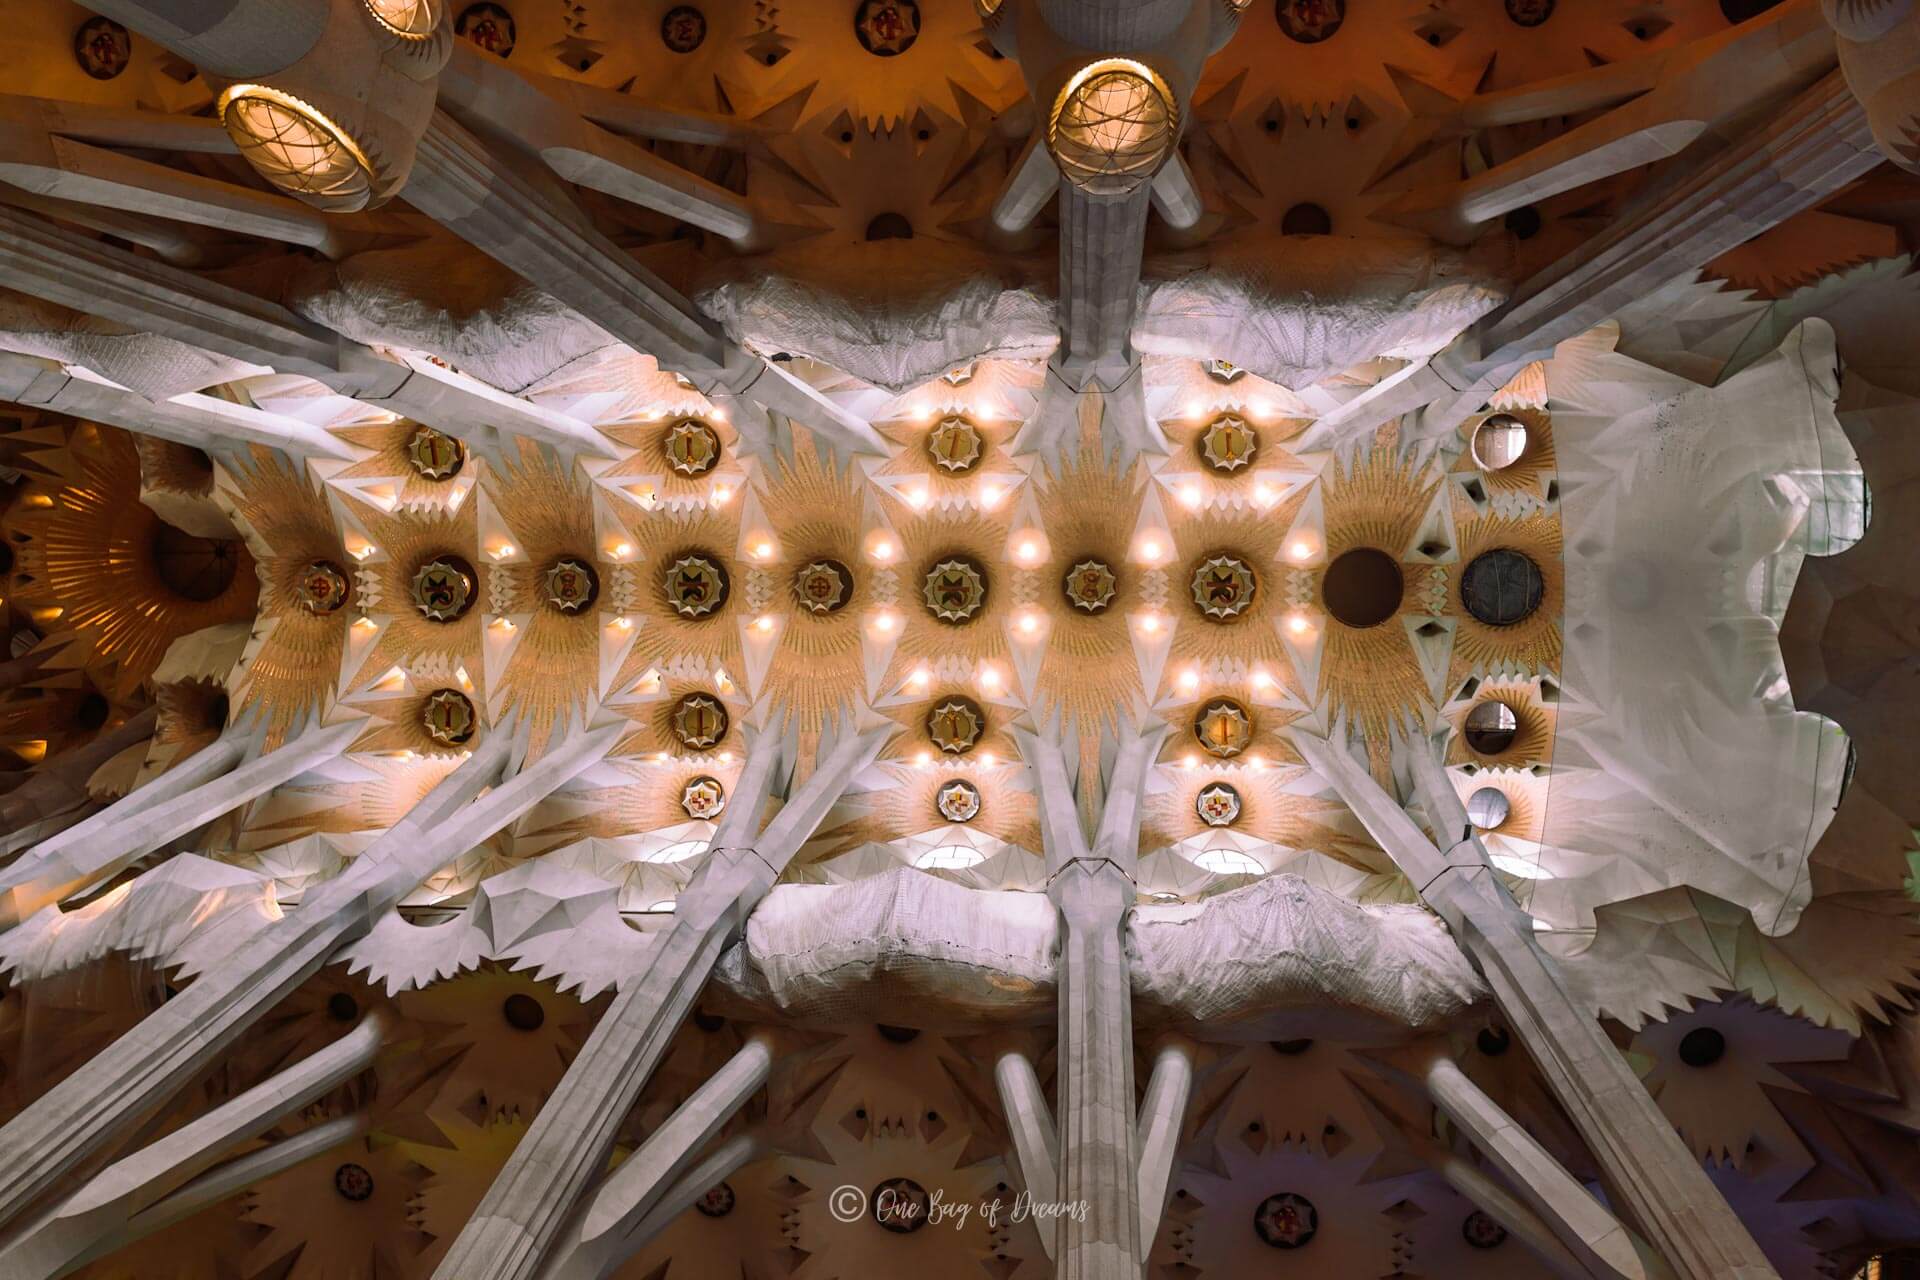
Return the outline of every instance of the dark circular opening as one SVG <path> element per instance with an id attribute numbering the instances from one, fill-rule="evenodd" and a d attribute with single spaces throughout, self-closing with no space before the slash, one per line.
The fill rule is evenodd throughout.
<path id="1" fill-rule="evenodd" d="M 1506 229 L 1518 239 L 1524 240 L 1530 239 L 1541 230 L 1543 223 L 1542 215 L 1535 206 L 1528 205 L 1512 210 L 1505 216 L 1504 223 Z"/>
<path id="2" fill-rule="evenodd" d="M 1539 608 L 1544 595 L 1544 580 L 1538 566 L 1525 554 L 1509 548 L 1496 548 L 1475 557 L 1462 574 L 1460 592 L 1462 602 L 1470 615 L 1488 626 L 1511 626 L 1525 620 Z"/>
<path id="3" fill-rule="evenodd" d="M 354 1202 L 365 1201 L 373 1195 L 374 1181 L 371 1173 L 359 1164 L 346 1163 L 337 1167 L 334 1174 L 334 1185 L 337 1193 L 344 1199 Z"/>
<path id="4" fill-rule="evenodd" d="M 0 575 L 5 575 L 12 571 L 15 561 L 14 553 L 11 546 L 4 541 L 0 541 Z"/>
<path id="5" fill-rule="evenodd" d="M 164 586 L 174 595 L 194 602 L 208 602 L 219 598 L 234 581 L 239 564 L 240 544 L 237 540 L 203 538 L 161 521 L 155 528 L 151 549 L 155 572 Z"/>
<path id="6" fill-rule="evenodd" d="M 870 1198 L 870 1213 L 876 1223 L 885 1230 L 898 1234 L 911 1234 L 927 1224 L 931 1204 L 929 1195 L 920 1184 L 910 1178 L 896 1177 L 881 1182 L 874 1188 Z"/>
<path id="7" fill-rule="evenodd" d="M 1297 1056 L 1305 1053 L 1313 1046 L 1314 1042 L 1312 1038 L 1297 1038 L 1270 1042 L 1272 1047 L 1277 1052 L 1286 1056 Z"/>
<path id="8" fill-rule="evenodd" d="M 1725 1055 L 1726 1045 L 1724 1035 L 1712 1027 L 1699 1027 L 1690 1031 L 1681 1039 L 1678 1049 L 1680 1059 L 1687 1067 L 1704 1068 L 1718 1062 Z"/>
<path id="9" fill-rule="evenodd" d="M 326 1006 L 328 1014 L 333 1020 L 340 1022 L 351 1022 L 357 1019 L 359 1011 L 357 1002 L 350 994 L 343 992 L 336 992 L 329 997 Z"/>
<path id="10" fill-rule="evenodd" d="M 912 1042 L 921 1034 L 918 1029 L 886 1024 L 876 1024 L 876 1030 L 883 1039 L 896 1044 L 904 1044 Z"/>
<path id="11" fill-rule="evenodd" d="M 1508 749 L 1517 737 L 1518 721 L 1513 709 L 1505 702 L 1494 700 L 1477 704 L 1468 714 L 1464 723 L 1463 734 L 1470 749 L 1481 755 L 1497 755 Z"/>
<path id="12" fill-rule="evenodd" d="M 206 718 L 208 727 L 214 729 L 223 729 L 227 725 L 230 715 L 230 703 L 228 695 L 224 689 L 210 696 L 206 709 Z"/>
<path id="13" fill-rule="evenodd" d="M 693 1020 L 697 1028 L 706 1033 L 717 1032 L 725 1026 L 725 1017 L 697 1009 L 693 1015 Z"/>
<path id="14" fill-rule="evenodd" d="M 506 998 L 502 1006 L 502 1013 L 508 1024 L 516 1030 L 531 1032 L 543 1026 L 545 1016 L 544 1009 L 536 999 L 523 993 L 516 993 Z"/>
<path id="15" fill-rule="evenodd" d="M 1322 580 L 1322 598 L 1329 615 L 1349 627 L 1364 628 L 1384 623 L 1399 611 L 1404 592 L 1404 579 L 1398 562 L 1387 553 L 1374 548 L 1362 547 L 1342 553 L 1328 567 Z"/>
<path id="16" fill-rule="evenodd" d="M 1496 1027 L 1489 1027 L 1481 1030 L 1476 1037 L 1476 1046 L 1483 1055 L 1490 1057 L 1497 1057 L 1508 1051 L 1512 1039 L 1507 1029 Z"/>
<path id="17" fill-rule="evenodd" d="M 110 706 L 106 698 L 97 692 L 89 691 L 79 701 L 73 714 L 73 720 L 77 727 L 87 730 L 97 729 L 104 725 L 110 712 Z"/>
<path id="18" fill-rule="evenodd" d="M 1303 202 L 1288 209 L 1283 216 L 1281 226 L 1282 233 L 1286 235 L 1315 236 L 1331 234 L 1332 222 L 1329 214 L 1323 207 L 1316 204 Z"/>
<path id="19" fill-rule="evenodd" d="M 1782 0 L 1720 0 L 1720 9 L 1728 22 L 1737 24 L 1749 20 L 1766 12 L 1782 2 Z"/>
<path id="20" fill-rule="evenodd" d="M 904 215 L 894 212 L 885 212 L 874 217 L 869 223 L 865 231 L 865 240 L 874 241 L 894 239 L 914 239 L 914 231 L 911 223 Z"/>

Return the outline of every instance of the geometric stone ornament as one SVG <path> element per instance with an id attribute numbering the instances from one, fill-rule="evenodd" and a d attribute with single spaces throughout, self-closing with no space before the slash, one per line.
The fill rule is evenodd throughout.
<path id="1" fill-rule="evenodd" d="M 336 1191 L 341 1197 L 351 1202 L 361 1202 L 371 1198 L 375 1189 L 374 1179 L 366 1168 L 356 1163 L 344 1163 L 337 1167 L 333 1176 L 333 1184 Z"/>
<path id="2" fill-rule="evenodd" d="M 936 805 L 941 816 L 951 823 L 968 823 L 980 812 L 982 801 L 979 790 L 971 783 L 962 779 L 955 779 L 942 784 L 936 794 Z"/>
<path id="3" fill-rule="evenodd" d="M 597 599 L 599 585 L 596 572 L 586 561 L 571 557 L 562 557 L 547 569 L 544 576 L 547 603 L 558 612 L 571 615 L 587 610 Z"/>
<path id="4" fill-rule="evenodd" d="M 82 23 L 75 33 L 73 47 L 77 63 L 88 76 L 96 80 L 113 80 L 126 69 L 131 57 L 130 33 L 124 26 L 107 18 L 95 16 Z"/>
<path id="5" fill-rule="evenodd" d="M 457 620 L 469 610 L 477 595 L 477 583 L 473 567 L 458 556 L 444 555 L 429 560 L 420 566 L 411 579 L 410 592 L 414 605 L 424 617 L 432 621 L 445 623 Z"/>
<path id="6" fill-rule="evenodd" d="M 1217 416 L 1198 438 L 1196 445 L 1201 456 L 1213 470 L 1230 473 L 1248 465 L 1259 447 L 1257 432 L 1239 415 L 1228 413 Z"/>
<path id="7" fill-rule="evenodd" d="M 971 620 L 984 606 L 987 595 L 987 581 L 985 571 L 977 562 L 962 557 L 938 561 L 925 575 L 922 595 L 926 608 L 938 620 L 956 625 Z"/>
<path id="8" fill-rule="evenodd" d="M 884 1229 L 897 1234 L 911 1234 L 927 1224 L 930 1214 L 930 1196 L 920 1184 L 909 1178 L 896 1177 L 884 1180 L 875 1186 L 872 1196 L 872 1215 L 876 1223 Z"/>
<path id="9" fill-rule="evenodd" d="M 705 1217 L 714 1218 L 726 1217 L 734 1209 L 736 1202 L 736 1194 L 728 1183 L 723 1181 L 707 1189 L 694 1204 L 695 1209 Z"/>
<path id="10" fill-rule="evenodd" d="M 1251 742 L 1253 731 L 1252 717 L 1239 703 L 1227 698 L 1215 698 L 1205 703 L 1193 722 L 1193 733 L 1203 748 L 1216 757 L 1231 758 L 1240 755 Z"/>
<path id="11" fill-rule="evenodd" d="M 422 725 L 429 738 L 443 746 L 455 747 L 464 745 L 472 739 L 477 725 L 477 720 L 473 703 L 465 694 L 455 689 L 443 688 L 431 692 L 422 704 L 421 717 Z"/>
<path id="12" fill-rule="evenodd" d="M 692 52 L 704 42 L 708 31 L 707 19 L 701 10 L 691 5 L 676 5 L 668 10 L 662 18 L 660 30 L 662 42 L 672 53 L 683 54 Z"/>
<path id="13" fill-rule="evenodd" d="M 1210 378 L 1222 384 L 1229 384 L 1244 376 L 1247 371 L 1228 360 L 1214 358 L 1205 362 L 1205 371 Z"/>
<path id="14" fill-rule="evenodd" d="M 851 571 L 838 560 L 824 559 L 808 563 L 797 571 L 792 583 L 793 594 L 800 607 L 815 615 L 824 615 L 837 612 L 845 607 L 852 597 L 853 581 Z"/>
<path id="15" fill-rule="evenodd" d="M 906 51 L 917 41 L 921 24 L 920 8 L 916 0 L 862 0 L 854 12 L 853 24 L 856 37 L 864 49 L 875 56 L 892 57 Z"/>
<path id="16" fill-rule="evenodd" d="M 983 736 L 986 726 L 986 715 L 977 702 L 963 696 L 952 696 L 937 705 L 928 713 L 926 725 L 930 740 L 944 752 L 950 754 L 963 754 L 971 750 Z"/>
<path id="17" fill-rule="evenodd" d="M 350 592 L 350 584 L 346 575 L 338 566 L 327 560 L 315 560 L 308 564 L 295 585 L 295 593 L 300 603 L 310 614 L 323 615 L 334 613 L 344 605 Z"/>
<path id="18" fill-rule="evenodd" d="M 1310 1201 L 1294 1193 L 1284 1192 L 1269 1196 L 1256 1208 L 1253 1225 L 1257 1235 L 1265 1244 L 1278 1249 L 1297 1249 L 1310 1243 L 1318 1229 L 1317 1211 Z"/>
<path id="19" fill-rule="evenodd" d="M 450 479 L 461 471 L 466 460 L 467 451 L 463 441 L 430 427 L 420 426 L 409 437 L 406 447 L 409 461 L 414 471 L 424 478 L 432 480 Z"/>
<path id="20" fill-rule="evenodd" d="M 1496 1248 L 1505 1242 L 1508 1236 L 1506 1228 L 1483 1211 L 1475 1210 L 1467 1215 L 1462 1224 L 1462 1235 L 1468 1246 L 1483 1250 Z"/>
<path id="21" fill-rule="evenodd" d="M 728 598 L 730 583 L 725 569 L 718 560 L 699 553 L 689 553 L 678 558 L 667 568 L 663 582 L 667 603 L 682 617 L 695 619 L 707 616 L 722 606 Z"/>
<path id="22" fill-rule="evenodd" d="M 718 780 L 710 776 L 702 775 L 691 779 L 684 785 L 680 803 L 684 812 L 692 819 L 704 821 L 718 817 L 724 810 L 726 803 L 724 788 Z"/>
<path id="23" fill-rule="evenodd" d="M 1223 621 L 1239 616 L 1253 605 L 1257 591 L 1257 579 L 1254 571 L 1244 559 L 1232 554 L 1218 554 L 1205 559 L 1195 568 L 1190 581 L 1191 598 L 1202 615 L 1211 619 Z"/>
<path id="24" fill-rule="evenodd" d="M 1213 783 L 1201 789 L 1195 800 L 1196 815 L 1209 826 L 1220 827 L 1232 825 L 1240 816 L 1242 809 L 1241 797 L 1235 788 L 1225 783 Z"/>
<path id="25" fill-rule="evenodd" d="M 947 416 L 927 435 L 927 448 L 936 466 L 949 473 L 964 474 L 977 466 L 983 454 L 984 442 L 979 432 L 967 419 L 957 416 Z"/>
<path id="26" fill-rule="evenodd" d="M 705 423 L 695 419 L 682 419 L 670 428 L 662 445 L 670 467 L 676 472 L 689 477 L 702 475 L 714 468 L 720 460 L 722 448 L 718 434 Z"/>
<path id="27" fill-rule="evenodd" d="M 481 0 L 462 9 L 455 22 L 455 34 L 466 38 L 481 48 L 504 59 L 510 56 L 517 42 L 516 24 L 512 15 L 507 9 L 488 0 Z"/>
<path id="28" fill-rule="evenodd" d="M 1063 580 L 1063 593 L 1072 606 L 1089 614 L 1100 614 L 1108 608 L 1116 594 L 1117 580 L 1111 568 L 1103 561 L 1091 559 L 1074 564 Z"/>
<path id="29" fill-rule="evenodd" d="M 692 750 L 710 750 L 726 737 L 730 725 L 730 718 L 724 706 L 714 697 L 704 694 L 689 694 L 680 699 L 672 715 L 672 729 L 682 745 Z"/>
<path id="30" fill-rule="evenodd" d="M 1276 18 L 1283 33 L 1296 42 L 1307 44 L 1319 43 L 1335 35 L 1343 24 L 1346 13 L 1346 0 L 1276 0 Z"/>

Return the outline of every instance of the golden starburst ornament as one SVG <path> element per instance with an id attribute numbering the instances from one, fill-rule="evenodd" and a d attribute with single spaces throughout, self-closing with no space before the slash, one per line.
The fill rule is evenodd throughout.
<path id="1" fill-rule="evenodd" d="M 1197 447 L 1203 460 L 1215 471 L 1229 473 L 1249 466 L 1258 449 L 1258 433 L 1243 418 L 1235 414 L 1227 413 L 1215 417 L 1197 439 Z"/>
<path id="2" fill-rule="evenodd" d="M 563 614 L 578 614 L 591 607 L 598 597 L 599 587 L 598 575 L 592 567 L 582 560 L 571 557 L 563 557 L 552 564 L 543 575 L 547 604 Z"/>
<path id="3" fill-rule="evenodd" d="M 984 441 L 979 431 L 965 418 L 958 416 L 947 416 L 928 434 L 926 446 L 936 466 L 950 474 L 963 474 L 971 471 L 979 464 L 984 452 Z"/>
<path id="4" fill-rule="evenodd" d="M 982 799 L 978 788 L 964 779 L 954 779 L 941 784 L 936 794 L 936 808 L 942 818 L 953 823 L 967 823 L 979 814 L 982 806 Z"/>
<path id="5" fill-rule="evenodd" d="M 1222 553 L 1205 558 L 1195 569 L 1190 580 L 1190 595 L 1197 609 L 1206 617 L 1222 621 L 1238 617 L 1252 607 L 1258 590 L 1257 576 L 1251 566 L 1237 555 Z"/>
<path id="6" fill-rule="evenodd" d="M 730 718 L 724 706 L 714 697 L 703 694 L 690 694 L 681 698 L 673 713 L 672 726 L 675 734 L 684 747 L 694 750 L 705 751 L 716 747 L 726 736 L 730 727 Z"/>
<path id="7" fill-rule="evenodd" d="M 722 447 L 717 433 L 704 422 L 689 418 L 678 421 L 669 429 L 663 442 L 663 449 L 670 467 L 679 474 L 690 477 L 703 475 L 715 468 L 721 459 Z"/>
<path id="8" fill-rule="evenodd" d="M 445 623 L 457 620 L 468 612 L 476 596 L 477 580 L 471 565 L 459 557 L 447 555 L 428 560 L 417 569 L 410 580 L 412 602 L 421 615 L 431 621 Z"/>
<path id="9" fill-rule="evenodd" d="M 986 716 L 980 705 L 969 698 L 954 696 L 937 703 L 929 713 L 927 727 L 929 738 L 944 752 L 950 754 L 964 754 L 974 748 L 986 729 Z"/>
<path id="10" fill-rule="evenodd" d="M 458 747 L 470 741 L 474 735 L 477 719 L 473 703 L 465 694 L 456 689 L 444 688 L 429 694 L 422 704 L 421 720 L 424 730 L 434 742 L 443 746 Z"/>
<path id="11" fill-rule="evenodd" d="M 430 427 L 420 426 L 409 436 L 406 447 L 408 458 L 415 472 L 423 478 L 434 480 L 450 479 L 459 473 L 465 465 L 467 451 L 463 441 Z"/>
<path id="12" fill-rule="evenodd" d="M 306 612 L 319 616 L 335 613 L 345 604 L 350 592 L 350 583 L 345 573 L 336 564 L 326 560 L 316 560 L 309 563 L 295 584 L 295 595 Z"/>
<path id="13" fill-rule="evenodd" d="M 928 611 L 939 621 L 956 625 L 969 621 L 979 613 L 986 603 L 988 588 L 986 572 L 978 563 L 968 559 L 946 559 L 938 562 L 928 570 L 923 583 L 923 600 Z"/>
<path id="14" fill-rule="evenodd" d="M 690 553 L 677 558 L 667 569 L 662 584 L 669 606 L 682 617 L 696 619 L 709 615 L 726 603 L 730 588 L 729 577 L 723 565 L 716 559 L 700 553 Z"/>
<path id="15" fill-rule="evenodd" d="M 1063 593 L 1071 606 L 1088 614 L 1098 614 L 1106 611 L 1114 599 L 1117 588 L 1117 578 L 1105 561 L 1090 559 L 1075 564 L 1068 572 L 1063 582 Z"/>
<path id="16" fill-rule="evenodd" d="M 822 615 L 838 612 L 848 604 L 853 595 L 853 577 L 847 566 L 836 560 L 822 559 L 805 564 L 796 572 L 792 585 L 793 594 L 799 607 L 811 614 Z"/>
<path id="17" fill-rule="evenodd" d="M 1200 744 L 1209 754 L 1222 758 L 1231 758 L 1240 755 L 1251 742 L 1254 728 L 1251 716 L 1239 703 L 1231 699 L 1216 698 L 1205 702 L 1193 721 L 1193 733 Z"/>

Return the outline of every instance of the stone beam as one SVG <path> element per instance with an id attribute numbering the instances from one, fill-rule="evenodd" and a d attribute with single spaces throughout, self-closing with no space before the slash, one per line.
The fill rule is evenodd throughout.
<path id="1" fill-rule="evenodd" d="M 605 1166 L 619 1128 L 688 1013 L 721 954 L 744 926 L 745 918 L 857 774 L 870 764 L 896 726 L 850 716 L 822 741 L 812 772 L 763 831 L 755 832 L 784 749 L 774 730 L 765 731 L 753 744 L 705 860 L 678 900 L 672 926 L 656 935 L 644 972 L 620 990 L 435 1272 L 436 1280 L 534 1280 L 583 1196 Z"/>
<path id="2" fill-rule="evenodd" d="M 309 888 L 296 909 L 239 940 L 225 959 L 0 1127 L 0 1225 L 13 1220 L 87 1157 L 130 1133 L 219 1056 L 251 1025 L 427 877 L 523 815 L 527 810 L 602 757 L 627 730 L 625 722 L 577 733 L 503 782 L 499 778 L 514 751 L 513 725 L 496 724 L 459 766 L 334 878 Z"/>
<path id="3" fill-rule="evenodd" d="M 324 428 L 289 417 L 195 392 L 156 402 L 104 380 L 89 371 L 33 356 L 0 351 L 0 399 L 50 410 L 211 451 L 255 445 L 282 450 L 296 456 L 352 461 L 364 453 Z"/>
<path id="4" fill-rule="evenodd" d="M 753 1129 L 738 1134 L 718 1144 L 661 1196 L 653 1209 L 634 1228 L 622 1245 L 622 1261 L 643 1249 L 681 1214 L 690 1208 L 710 1190 L 746 1165 L 768 1154 L 772 1148 L 763 1129 Z"/>
<path id="5" fill-rule="evenodd" d="M 286 1138 L 227 1161 L 193 1179 L 157 1203 L 130 1218 L 123 1227 L 106 1234 L 47 1278 L 54 1280 L 235 1196 L 286 1170 L 364 1135 L 371 1127 L 371 1119 L 364 1111 L 352 1115 L 323 1121 Z"/>
<path id="6" fill-rule="evenodd" d="M 83 820 L 92 801 L 87 792 L 87 781 L 100 766 L 120 752 L 151 738 L 158 716 L 158 707 L 151 707 L 128 719 L 123 725 L 84 744 L 61 753 L 35 767 L 26 780 L 0 799 L 0 831 L 7 833 L 0 841 L 0 857 L 10 856 Z"/>
<path id="7" fill-rule="evenodd" d="M 716 324 L 595 229 L 552 176 L 524 157 L 496 151 L 442 111 L 422 138 L 407 196 L 411 203 L 471 244 L 596 323 L 637 352 L 653 355 L 664 368 L 681 372 L 716 403 L 735 397 L 794 419 L 849 452 L 885 454 L 886 443 L 869 424 L 847 413 L 791 374 L 726 339 Z M 757 429 L 750 413 L 734 412 L 734 424 L 748 434 Z"/>
<path id="8" fill-rule="evenodd" d="M 1182 1037 L 1171 1037 L 1158 1046 L 1139 1118 L 1139 1208 L 1143 1249 L 1150 1251 L 1172 1189 L 1172 1174 L 1194 1079 L 1194 1046 Z"/>
<path id="9" fill-rule="evenodd" d="M 387 357 L 297 315 L 281 305 L 61 227 L 31 213 L 0 206 L 0 283 L 38 298 L 278 372 L 309 377 L 335 391 L 480 444 L 491 443 L 493 431 L 527 436 L 565 449 L 610 452 L 610 448 L 588 424 L 529 403 L 424 360 L 408 361 Z"/>
<path id="10" fill-rule="evenodd" d="M 95 0 L 87 7 L 159 43 L 206 72 L 233 79 L 256 78 L 280 70 L 312 49 L 325 33 L 334 7 L 326 0 L 248 0 L 244 3 L 182 4 L 175 0 Z"/>
<path id="11" fill-rule="evenodd" d="M 1013 1145 L 1017 1169 L 1026 1193 L 1035 1201 L 1057 1194 L 1057 1141 L 1055 1124 L 1031 1059 L 1018 1049 L 1006 1048 L 994 1058 L 994 1078 Z M 1056 1217 L 1041 1214 L 1031 1219 L 1048 1258 L 1056 1257 Z"/>
<path id="12" fill-rule="evenodd" d="M 365 726 L 358 719 L 330 726 L 307 728 L 277 748 L 240 764 L 253 745 L 250 729 L 231 729 L 183 762 L 80 824 L 33 847 L 0 874 L 0 930 L 13 927 L 38 910 L 108 880 L 143 857 L 346 751 Z"/>
<path id="13" fill-rule="evenodd" d="M 369 1014 L 347 1035 L 104 1170 L 0 1250 L 0 1274 L 54 1276 L 75 1268 L 105 1239 L 125 1230 L 134 1217 L 151 1208 L 213 1164 L 221 1154 L 297 1111 L 371 1065 L 390 1029 L 382 1014 Z"/>
<path id="14" fill-rule="evenodd" d="M 596 1190 L 576 1228 L 571 1226 L 556 1250 L 556 1263 L 548 1270 L 553 1280 L 602 1280 L 638 1248 L 632 1237 L 703 1148 L 769 1078 L 775 1055 L 775 1036 L 763 1028 L 751 1034 L 738 1052 L 679 1106 Z"/>
<path id="15" fill-rule="evenodd" d="M 1539 946 L 1530 920 L 1507 895 L 1470 828 L 1457 795 L 1423 739 L 1395 752 L 1411 771 L 1437 830 L 1467 833 L 1442 853 L 1393 798 L 1347 750 L 1297 727 L 1287 735 L 1312 770 L 1327 782 L 1412 883 L 1421 898 L 1447 922 L 1459 944 L 1487 979 L 1502 1014 L 1585 1139 L 1605 1177 L 1610 1197 L 1683 1280 L 1777 1280 L 1777 1274 L 1594 1018 L 1571 997 L 1554 959 Z"/>
<path id="16" fill-rule="evenodd" d="M 1038 215 L 1059 191 L 1060 174 L 1050 152 L 1037 133 L 1030 137 L 1020 158 L 1016 163 L 991 211 L 991 225 L 998 232 L 1011 236 L 1027 230 Z"/>
<path id="17" fill-rule="evenodd" d="M 1578 1258 L 1587 1273 L 1610 1280 L 1645 1280 L 1646 1273 L 1628 1233 L 1545 1149 L 1463 1073 L 1451 1057 L 1441 1055 L 1429 1063 L 1424 1082 L 1433 1103 L 1488 1157 L 1526 1201 L 1535 1207 L 1568 1250 Z"/>
<path id="18" fill-rule="evenodd" d="M 510 138 L 513 144 L 535 155 L 566 180 L 667 215 L 741 244 L 751 240 L 757 226 L 752 210 L 742 196 L 694 174 L 587 120 L 545 89 L 545 83 L 526 79 L 503 61 L 461 41 L 440 76 L 441 103 L 496 137 Z"/>
<path id="19" fill-rule="evenodd" d="M 1354 442 L 1395 417 L 1422 412 L 1414 434 L 1431 439 L 1451 432 L 1529 362 L 1547 357 L 1559 343 L 1587 331 L 1627 305 L 1817 203 L 1871 170 L 1881 161 L 1864 111 L 1836 70 L 1787 102 L 1767 120 L 1753 125 L 1735 141 L 1703 157 L 1693 171 L 1669 176 L 1600 233 L 1517 288 L 1512 299 L 1427 362 L 1376 394 L 1361 396 L 1318 419 L 1299 440 L 1301 449 L 1335 448 Z"/>

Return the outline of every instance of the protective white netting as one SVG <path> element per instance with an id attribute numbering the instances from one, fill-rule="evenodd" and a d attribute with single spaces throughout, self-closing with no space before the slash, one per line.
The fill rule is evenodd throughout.
<path id="1" fill-rule="evenodd" d="M 1286 873 L 1192 904 L 1137 907 L 1128 930 L 1134 960 L 1132 982 L 1139 1017 L 1228 1023 L 1280 1009 L 1334 1005 L 1419 1028 L 1445 1021 L 1488 997 L 1488 990 L 1437 917 L 1418 906 L 1362 906 Z"/>
<path id="2" fill-rule="evenodd" d="M 617 344 L 604 329 L 498 264 L 457 243 L 435 242 L 405 248 L 368 251 L 340 262 L 317 264 L 290 281 L 286 303 L 299 314 L 366 345 L 399 347 L 426 352 L 498 389 L 518 393 L 585 355 Z"/>
<path id="3" fill-rule="evenodd" d="M 105 320 L 10 291 L 0 290 L 0 349 L 81 366 L 149 399 L 162 400 L 262 372 L 257 366 L 216 355 L 166 337 L 135 332 Z"/>

